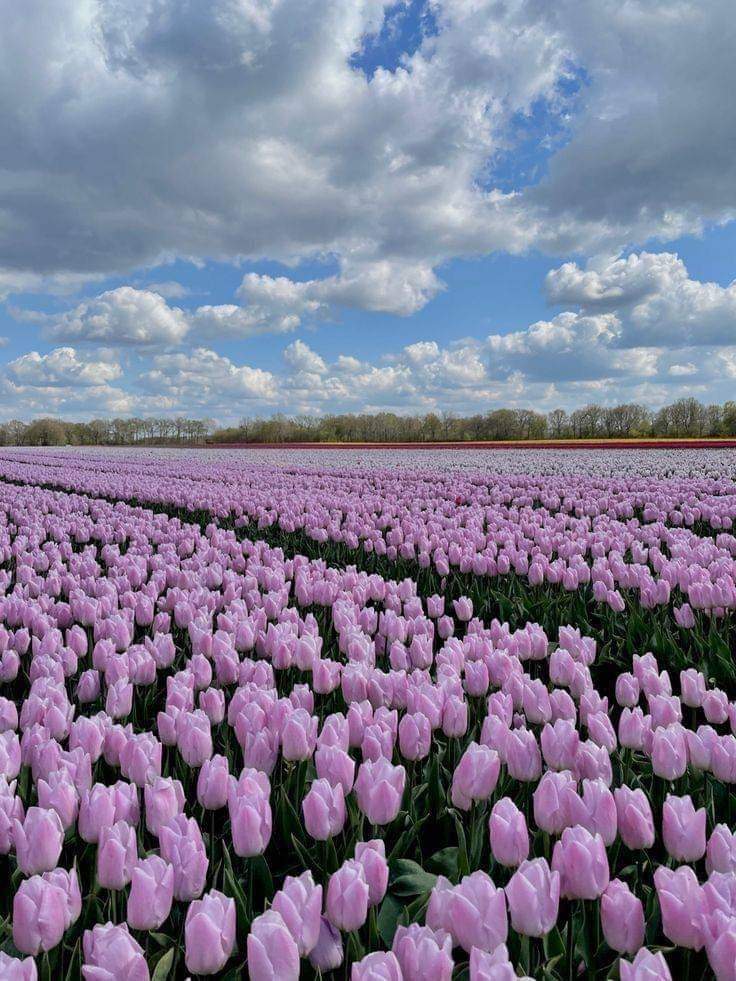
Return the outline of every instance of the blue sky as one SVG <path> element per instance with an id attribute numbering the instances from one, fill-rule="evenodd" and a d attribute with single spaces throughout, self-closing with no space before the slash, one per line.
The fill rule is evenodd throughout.
<path id="1" fill-rule="evenodd" d="M 238 5 L 226 0 L 195 8 L 181 0 L 161 0 L 156 18 L 143 0 L 120 4 L 48 0 L 45 18 L 19 6 L 0 44 L 3 80 L 0 119 L 7 135 L 0 172 L 0 337 L 0 411 L 3 417 L 188 414 L 230 423 L 244 415 L 327 411 L 476 412 L 506 404 L 545 409 L 627 399 L 655 407 L 684 394 L 721 402 L 736 390 L 736 112 L 717 97 L 734 86 L 733 21 L 726 2 L 706 5 L 593 0 L 584 10 L 567 0 L 546 9 L 533 2 L 466 0 L 266 0 Z M 34 38 L 29 58 L 18 39 Z"/>

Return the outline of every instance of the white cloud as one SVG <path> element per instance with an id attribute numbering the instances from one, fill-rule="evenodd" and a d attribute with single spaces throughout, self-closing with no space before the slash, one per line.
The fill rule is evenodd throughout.
<path id="1" fill-rule="evenodd" d="M 186 316 L 179 308 L 169 306 L 163 296 L 150 290 L 141 290 L 128 286 L 122 286 L 80 303 L 72 310 L 62 316 L 47 329 L 47 336 L 53 340 L 144 346 L 178 343 L 183 339 L 188 329 Z"/>
<path id="2" fill-rule="evenodd" d="M 53 387 L 86 386 L 102 386 L 121 377 L 122 370 L 119 364 L 113 362 L 88 360 L 80 357 L 73 347 L 59 347 L 46 354 L 32 351 L 13 360 L 6 365 L 6 373 L 18 385 L 42 389 Z"/>
<path id="3" fill-rule="evenodd" d="M 619 340 L 621 346 L 659 346 L 670 348 L 691 345 L 726 345 L 736 343 L 736 280 L 725 288 L 714 282 L 703 282 L 691 279 L 683 261 L 675 253 L 641 253 L 621 258 L 592 262 L 584 269 L 571 261 L 549 272 L 545 280 L 548 296 L 554 303 L 577 304 L 584 313 L 613 309 L 623 325 Z"/>
<path id="4" fill-rule="evenodd" d="M 284 351 L 284 360 L 293 371 L 310 373 L 316 375 L 323 375 L 327 369 L 324 359 L 315 352 L 306 344 L 299 339 L 288 346 Z"/>
<path id="5" fill-rule="evenodd" d="M 197 348 L 190 352 L 157 355 L 153 359 L 153 368 L 140 374 L 140 382 L 149 394 L 164 395 L 176 404 L 189 407 L 190 414 L 200 407 L 225 409 L 237 418 L 239 400 L 258 400 L 264 405 L 274 400 L 277 394 L 276 380 L 271 372 L 245 365 L 238 365 L 226 357 L 206 348 Z"/>
<path id="6" fill-rule="evenodd" d="M 178 282 L 169 280 L 165 281 L 151 283 L 145 286 L 146 290 L 158 294 L 167 300 L 176 299 L 182 299 L 190 294 L 189 288 Z"/>

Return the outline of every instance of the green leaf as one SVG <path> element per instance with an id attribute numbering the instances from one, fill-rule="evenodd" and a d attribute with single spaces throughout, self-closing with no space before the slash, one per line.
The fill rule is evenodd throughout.
<path id="1" fill-rule="evenodd" d="M 267 861 L 262 854 L 251 859 L 252 865 L 252 871 L 255 880 L 261 884 L 263 891 L 268 898 L 272 897 L 274 893 L 274 885 L 272 877 Z"/>
<path id="2" fill-rule="evenodd" d="M 175 948 L 172 947 L 164 953 L 157 963 L 152 976 L 152 981 L 163 981 L 168 977 L 174 962 L 175 952 Z"/>
<path id="3" fill-rule="evenodd" d="M 390 950 L 398 924 L 399 919 L 404 909 L 404 904 L 390 894 L 387 894 L 382 903 L 377 918 L 377 925 L 379 934 L 386 948 Z"/>
<path id="4" fill-rule="evenodd" d="M 399 896 L 419 896 L 430 892 L 436 883 L 437 878 L 435 874 L 425 871 L 418 863 L 408 859 L 398 859 L 392 864 L 396 874 L 392 884 L 392 891 Z"/>
<path id="5" fill-rule="evenodd" d="M 229 893 L 235 901 L 239 921 L 242 929 L 246 928 L 249 924 L 247 901 L 243 890 L 240 884 L 235 877 L 230 856 L 227 847 L 223 843 L 224 873 L 224 881 L 229 891 Z"/>
<path id="6" fill-rule="evenodd" d="M 443 875 L 452 880 L 457 877 L 458 871 L 459 850 L 457 846 L 448 846 L 436 852 L 426 861 L 431 870 Z"/>

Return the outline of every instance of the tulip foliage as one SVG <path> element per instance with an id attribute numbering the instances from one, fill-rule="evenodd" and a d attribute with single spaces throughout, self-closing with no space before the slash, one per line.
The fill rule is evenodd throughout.
<path id="1" fill-rule="evenodd" d="M 628 451 L 602 460 L 600 454 L 508 453 L 503 474 L 474 457 L 415 454 L 392 467 L 343 452 L 329 463 L 292 455 L 259 458 L 232 453 L 82 453 L 11 450 L 0 455 L 0 864 L 0 978 L 140 981 L 209 976 L 274 981 L 308 978 L 501 981 L 508 979 L 736 977 L 736 628 L 736 485 L 730 456 Z"/>

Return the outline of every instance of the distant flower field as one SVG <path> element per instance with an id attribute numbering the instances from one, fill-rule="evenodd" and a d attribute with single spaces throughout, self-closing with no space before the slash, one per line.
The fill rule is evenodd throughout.
<path id="1" fill-rule="evenodd" d="M 365 981 L 700 978 L 736 979 L 736 452 L 729 450 L 286 451 L 0 451 L 0 882 L 0 979 L 73 979 L 139 981 L 209 976 L 274 981 L 319 977 Z"/>

